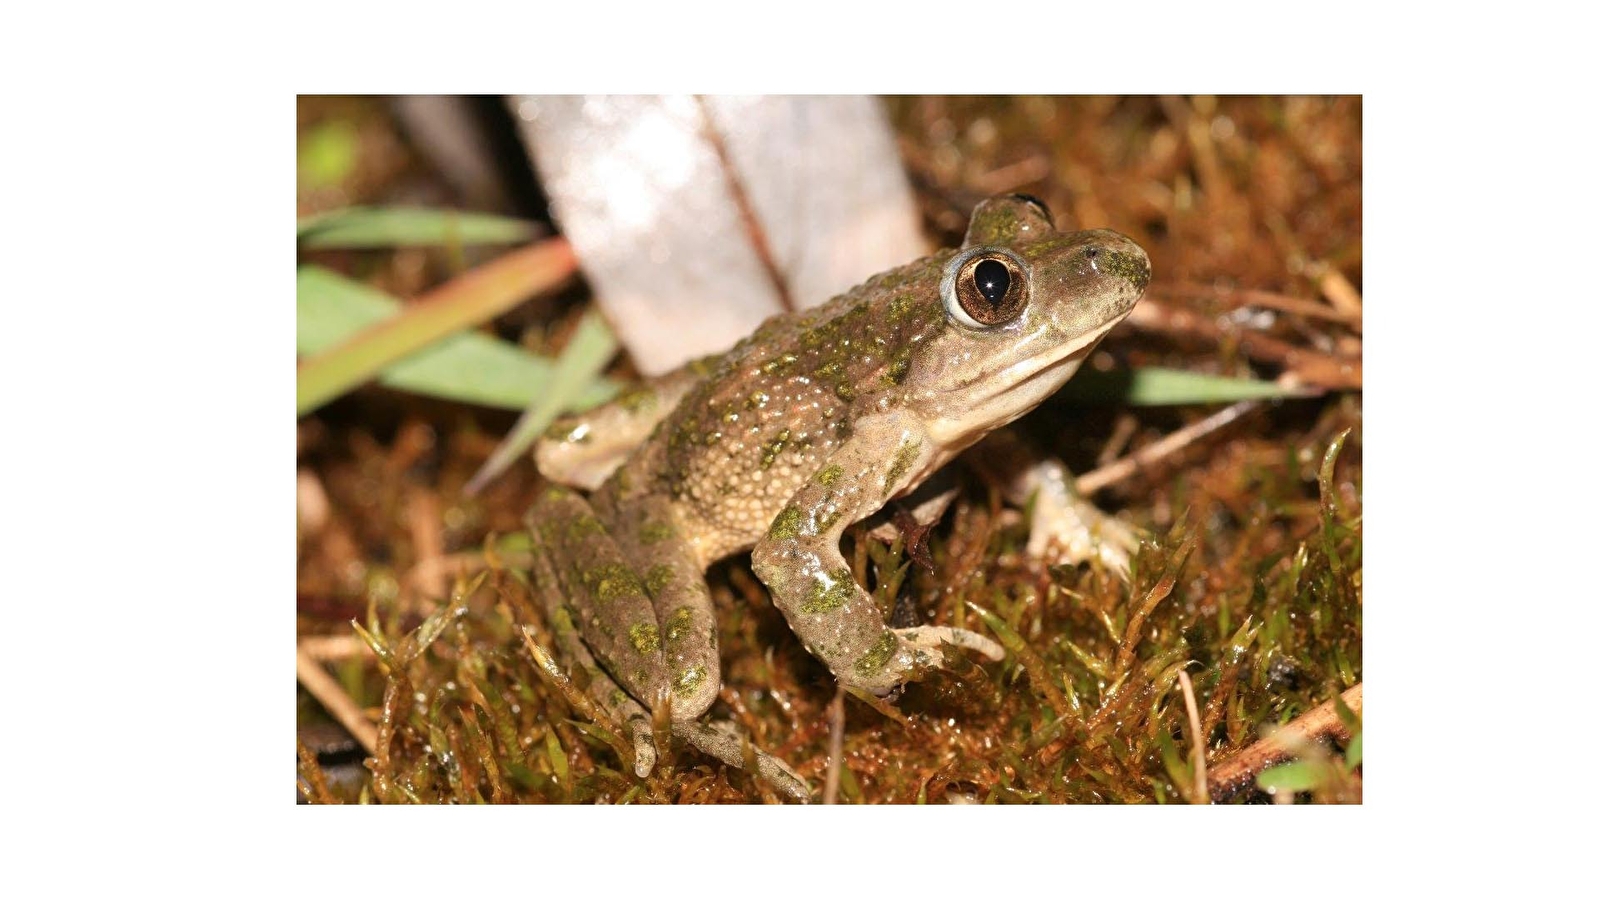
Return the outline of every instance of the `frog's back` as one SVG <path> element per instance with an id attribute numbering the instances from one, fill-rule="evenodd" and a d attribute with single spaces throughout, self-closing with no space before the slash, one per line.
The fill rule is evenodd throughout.
<path id="1" fill-rule="evenodd" d="M 624 493 L 655 492 L 670 495 L 687 531 L 698 536 L 700 558 L 708 561 L 752 547 L 798 488 L 816 473 L 849 435 L 856 420 L 900 402 L 898 391 L 915 362 L 917 348 L 947 324 L 937 290 L 944 253 L 877 276 L 818 308 L 775 317 L 716 361 L 712 371 L 683 397 L 626 469 Z"/>

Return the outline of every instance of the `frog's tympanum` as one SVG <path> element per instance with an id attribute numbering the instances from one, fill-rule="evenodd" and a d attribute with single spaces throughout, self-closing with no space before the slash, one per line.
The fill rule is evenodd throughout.
<path id="1" fill-rule="evenodd" d="M 953 645 L 999 660 L 1004 653 L 992 640 L 969 631 L 937 626 L 889 628 L 838 549 L 842 531 L 908 491 L 982 436 L 1031 410 L 1066 381 L 1101 338 L 1135 306 L 1151 276 L 1147 256 L 1137 244 L 1110 230 L 1058 232 L 1041 202 L 1016 194 L 986 201 L 975 210 L 963 245 L 879 275 L 822 306 L 772 318 L 725 354 L 691 363 L 588 414 L 564 420 L 538 447 L 536 457 L 543 474 L 591 494 L 553 487 L 528 512 L 537 589 L 565 664 L 586 670 L 589 694 L 631 739 L 640 776 L 655 766 L 651 710 L 669 711 L 674 736 L 732 765 L 743 765 L 745 745 L 728 726 L 699 722 L 720 690 L 718 639 L 704 569 L 719 558 L 752 549 L 753 568 L 798 639 L 845 685 L 886 698 L 930 668 L 943 666 Z M 757 771 L 797 799 L 810 796 L 804 782 L 776 758 L 755 752 Z"/>

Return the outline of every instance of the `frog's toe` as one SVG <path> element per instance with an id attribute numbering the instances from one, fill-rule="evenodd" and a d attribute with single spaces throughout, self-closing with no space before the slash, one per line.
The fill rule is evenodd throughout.
<path id="1" fill-rule="evenodd" d="M 1132 526 L 1099 510 L 1086 500 L 1074 497 L 1057 502 L 1044 502 L 1042 496 L 1034 508 L 1027 548 L 1029 556 L 1044 559 L 1054 557 L 1072 565 L 1096 558 L 1108 568 L 1124 576 L 1128 572 L 1131 556 L 1138 548 L 1140 539 L 1138 531 Z"/>
<path id="2" fill-rule="evenodd" d="M 634 770 L 636 775 L 641 778 L 647 777 L 654 769 L 658 756 L 651 730 L 647 722 L 635 720 L 628 723 L 629 730 L 634 753 Z"/>
<path id="3" fill-rule="evenodd" d="M 945 643 L 977 652 L 993 662 L 1002 661 L 1005 657 L 1005 650 L 992 639 L 968 630 L 943 626 L 922 626 L 909 628 L 891 629 L 912 646 L 934 657 L 934 665 L 941 666 L 943 661 L 941 645 Z"/>
<path id="4" fill-rule="evenodd" d="M 782 760 L 751 745 L 738 733 L 732 723 L 720 722 L 677 721 L 672 723 L 672 731 L 675 736 L 708 755 L 736 768 L 745 768 L 748 753 L 753 760 L 755 774 L 791 800 L 802 803 L 810 803 L 812 795 L 810 785 Z"/>

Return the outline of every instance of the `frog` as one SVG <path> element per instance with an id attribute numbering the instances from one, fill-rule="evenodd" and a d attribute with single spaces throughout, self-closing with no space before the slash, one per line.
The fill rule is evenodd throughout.
<path id="1" fill-rule="evenodd" d="M 843 530 L 912 493 L 966 448 L 1031 410 L 1056 391 L 1142 296 L 1152 274 L 1148 256 L 1132 239 L 1109 229 L 1058 231 L 1048 208 L 1034 197 L 1017 194 L 989 198 L 974 208 L 962 244 L 877 275 L 823 305 L 772 317 L 725 353 L 693 361 L 625 392 L 603 407 L 559 420 L 534 447 L 535 464 L 552 484 L 525 514 L 533 548 L 531 576 L 560 658 L 586 674 L 586 693 L 632 745 L 634 770 L 642 779 L 656 766 L 658 721 L 671 721 L 670 735 L 734 767 L 753 762 L 758 774 L 796 801 L 810 799 L 810 787 L 787 763 L 749 745 L 728 723 L 702 722 L 721 687 L 715 606 L 704 573 L 715 561 L 748 551 L 753 571 L 806 651 L 820 660 L 845 689 L 891 703 L 905 686 L 970 654 L 999 662 L 1005 650 L 975 631 L 936 625 L 891 627 L 840 554 Z"/>

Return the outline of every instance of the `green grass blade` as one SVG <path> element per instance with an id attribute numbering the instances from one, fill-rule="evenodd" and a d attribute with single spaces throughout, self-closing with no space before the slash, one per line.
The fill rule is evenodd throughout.
<path id="1" fill-rule="evenodd" d="M 1245 399 L 1311 396 L 1315 391 L 1285 387 L 1269 381 L 1235 378 L 1153 367 L 1105 372 L 1082 370 L 1064 386 L 1058 396 L 1083 405 L 1117 405 L 1150 406 L 1237 402 Z"/>
<path id="2" fill-rule="evenodd" d="M 616 338 L 597 311 L 590 309 L 580 321 L 575 332 L 557 360 L 545 389 L 525 411 L 511 431 L 467 484 L 465 489 L 469 496 L 506 469 L 540 437 L 558 415 L 572 408 L 596 380 L 618 349 Z"/>
<path id="3" fill-rule="evenodd" d="M 515 345 L 475 332 L 463 332 L 446 338 L 384 368 L 376 380 L 389 388 L 451 400 L 507 409 L 522 409 L 547 391 L 553 369 L 553 361 L 528 352 Z M 381 291 L 317 266 L 301 266 L 297 278 L 297 352 L 306 358 L 329 350 L 357 334 L 402 312 L 402 303 Z M 572 405 L 580 410 L 603 402 L 615 394 L 616 385 L 596 380 Z"/>
<path id="4" fill-rule="evenodd" d="M 574 274 L 577 265 L 569 245 L 563 240 L 552 240 L 511 252 L 457 277 L 430 292 L 426 297 L 341 343 L 303 360 L 297 372 L 297 413 L 302 415 L 372 378 L 389 365 L 447 337 L 487 321 L 540 292 L 552 289 Z M 298 305 L 303 309 L 308 303 L 301 297 Z"/>
<path id="5" fill-rule="evenodd" d="M 443 209 L 392 207 L 350 207 L 300 219 L 297 223 L 297 238 L 303 247 L 319 249 L 523 243 L 533 239 L 536 228 L 529 222 L 500 216 Z"/>
<path id="6" fill-rule="evenodd" d="M 1314 761 L 1299 760 L 1280 765 L 1260 773 L 1255 781 L 1259 787 L 1266 791 L 1285 790 L 1300 792 L 1312 790 L 1321 785 L 1327 775 L 1325 765 Z"/>

